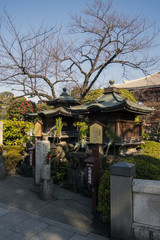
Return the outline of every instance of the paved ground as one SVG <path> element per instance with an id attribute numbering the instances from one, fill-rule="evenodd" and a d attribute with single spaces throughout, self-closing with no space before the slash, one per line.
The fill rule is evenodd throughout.
<path id="1" fill-rule="evenodd" d="M 59 186 L 54 185 L 54 198 L 49 201 L 42 201 L 34 190 L 33 178 L 27 178 L 17 175 L 13 176 L 8 176 L 4 179 L 0 179 L 0 240 L 24 240 L 28 239 L 35 240 L 83 240 L 87 239 L 92 240 L 104 240 L 108 239 L 107 226 L 102 224 L 94 218 L 91 212 L 91 199 L 70 191 L 57 187 Z"/>

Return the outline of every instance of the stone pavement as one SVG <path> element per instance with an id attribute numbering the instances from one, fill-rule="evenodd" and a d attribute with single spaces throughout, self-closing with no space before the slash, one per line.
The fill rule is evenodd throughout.
<path id="1" fill-rule="evenodd" d="M 18 175 L 13 176 L 8 176 L 4 179 L 0 179 L 0 240 L 25 240 L 29 239 L 34 240 L 83 240 L 87 239 L 92 240 L 108 240 L 107 226 L 103 228 L 98 222 L 94 222 L 91 210 L 91 199 L 70 191 L 54 186 L 54 198 L 49 201 L 42 201 L 39 197 L 37 192 L 33 191 L 33 178 L 25 178 Z M 101 226 L 103 230 L 101 232 Z"/>

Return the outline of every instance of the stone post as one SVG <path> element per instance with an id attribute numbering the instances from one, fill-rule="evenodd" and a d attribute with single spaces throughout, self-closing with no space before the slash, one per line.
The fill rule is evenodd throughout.
<path id="1" fill-rule="evenodd" d="M 132 224 L 133 220 L 132 211 L 132 184 L 133 176 L 134 178 L 136 172 L 135 165 L 130 163 L 125 162 L 121 162 L 111 166 L 111 235 L 112 239 L 119 239 L 128 240 L 132 239 Z"/>
<path id="2" fill-rule="evenodd" d="M 5 176 L 5 172 L 4 159 L 3 155 L 1 155 L 0 158 L 0 178 L 3 178 Z"/>
<path id="3" fill-rule="evenodd" d="M 51 164 L 43 164 L 42 167 L 42 172 L 40 181 L 39 192 L 40 199 L 47 201 L 45 200 L 51 200 L 53 197 L 53 180 L 51 178 Z"/>
<path id="4" fill-rule="evenodd" d="M 4 144 L 3 143 L 3 122 L 0 121 L 0 145 Z"/>
<path id="5" fill-rule="evenodd" d="M 3 155 L 0 155 L 0 178 L 3 178 L 5 175 L 5 169 L 4 162 L 3 151 L 0 153 Z M 3 142 L 3 122 L 0 121 L 0 144 L 2 148 Z"/>
<path id="6" fill-rule="evenodd" d="M 50 142 L 48 141 L 38 141 L 36 142 L 35 157 L 35 183 L 38 184 L 40 183 L 41 173 L 42 166 L 45 160 L 47 154 L 50 150 Z"/>

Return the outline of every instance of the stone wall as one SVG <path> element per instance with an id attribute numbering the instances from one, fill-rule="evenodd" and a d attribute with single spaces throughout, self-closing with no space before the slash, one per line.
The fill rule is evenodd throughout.
<path id="1" fill-rule="evenodd" d="M 68 163 L 69 163 L 68 169 L 67 180 L 68 184 L 73 185 L 78 189 L 80 190 L 84 189 L 83 190 L 87 187 L 86 182 L 86 165 L 84 161 L 88 156 L 86 153 L 80 152 L 73 152 L 69 154 L 70 158 Z"/>
<path id="2" fill-rule="evenodd" d="M 3 178 L 5 176 L 5 172 L 4 159 L 3 155 L 1 155 L 0 158 L 0 178 Z"/>
<path id="3" fill-rule="evenodd" d="M 72 151 L 74 147 L 72 144 L 67 145 L 66 143 L 64 146 L 59 144 L 60 145 L 51 144 L 51 150 L 50 148 L 52 155 L 52 175 L 55 180 L 56 173 L 57 174 L 60 170 L 61 172 L 61 166 L 62 168 L 66 162 L 68 167 L 67 170 L 67 182 L 65 182 L 69 185 L 74 186 L 74 188 L 78 190 L 82 190 L 85 188 L 87 188 L 86 181 L 86 165 L 84 161 L 90 155 L 84 152 L 78 152 Z"/>
<path id="4" fill-rule="evenodd" d="M 156 240 L 160 239 L 160 181 L 154 181 L 146 180 L 134 179 L 132 184 L 133 198 L 133 231 L 134 239 L 143 239 L 147 240 L 152 239 Z"/>
<path id="5" fill-rule="evenodd" d="M 135 179 L 135 165 L 130 163 L 125 162 L 121 162 L 111 166 L 111 236 L 113 239 L 132 240 L 159 240 L 160 238 L 160 181 L 146 180 L 139 179 Z"/>

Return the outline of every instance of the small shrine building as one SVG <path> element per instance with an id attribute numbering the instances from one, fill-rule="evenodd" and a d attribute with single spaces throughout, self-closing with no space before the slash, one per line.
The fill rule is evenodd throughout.
<path id="1" fill-rule="evenodd" d="M 105 137 L 105 127 L 110 124 L 112 131 L 116 133 L 116 145 L 120 146 L 133 144 L 137 145 L 142 143 L 142 127 L 141 123 L 136 123 L 135 119 L 137 115 L 144 115 L 152 112 L 154 110 L 148 107 L 133 103 L 125 98 L 120 94 L 118 89 L 114 85 L 114 81 L 110 81 L 109 87 L 104 89 L 104 94 L 97 99 L 87 104 L 81 104 L 76 100 L 68 95 L 66 88 L 64 88 L 62 94 L 57 98 L 47 102 L 48 105 L 52 105 L 54 108 L 50 110 L 46 110 L 38 113 L 42 120 L 43 124 L 43 136 L 48 137 L 49 140 L 53 141 L 53 130 L 55 127 L 56 122 L 56 118 L 61 117 L 63 125 L 62 132 L 60 137 L 60 141 L 72 142 L 72 143 L 77 141 L 77 132 L 74 126 L 74 122 L 80 120 L 84 120 L 87 116 L 89 120 L 89 125 L 96 121 L 102 123 L 104 127 L 103 131 Z M 104 137 L 103 144 L 105 144 L 108 138 Z"/>

